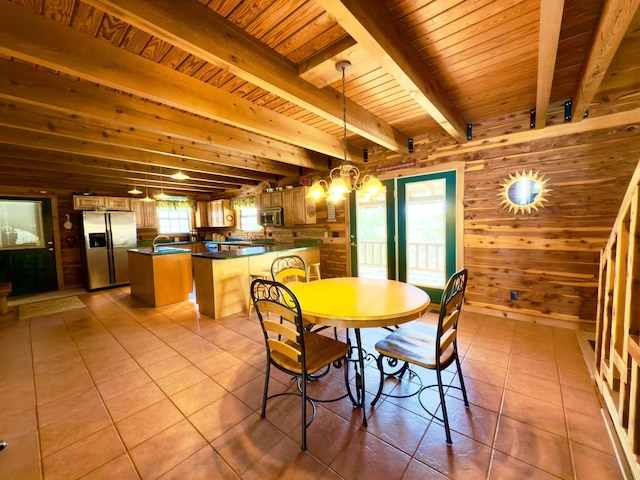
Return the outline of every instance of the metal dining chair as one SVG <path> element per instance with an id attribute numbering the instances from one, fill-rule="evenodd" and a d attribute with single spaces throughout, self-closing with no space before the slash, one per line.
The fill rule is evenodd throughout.
<path id="1" fill-rule="evenodd" d="M 308 269 L 306 261 L 302 257 L 295 255 L 288 255 L 286 256 L 277 257 L 272 263 L 271 268 L 272 280 L 282 283 L 287 283 L 291 281 L 308 282 Z"/>
<path id="2" fill-rule="evenodd" d="M 348 380 L 348 366 L 347 355 L 350 350 L 346 343 L 306 330 L 299 303 L 293 292 L 281 283 L 269 280 L 257 279 L 251 283 L 251 295 L 264 335 L 266 350 L 266 368 L 261 417 L 265 419 L 267 401 L 283 395 L 295 395 L 301 397 L 302 438 L 301 449 L 306 451 L 306 431 L 316 417 L 317 411 L 316 402 L 333 402 L 347 397 L 346 384 Z M 315 378 L 315 373 L 332 365 L 338 367 L 343 366 L 345 379 L 345 394 L 336 398 L 324 399 L 311 398 L 307 393 L 307 384 Z M 268 392 L 271 366 L 297 378 L 297 390 L 274 394 L 269 396 Z M 312 416 L 307 422 L 307 403 L 313 408 Z"/>
<path id="3" fill-rule="evenodd" d="M 384 371 L 383 363 L 389 358 L 435 371 L 437 378 L 437 384 L 424 386 L 408 396 L 417 394 L 422 408 L 431 416 L 444 423 L 447 444 L 452 445 L 450 429 L 447 413 L 442 375 L 442 371 L 454 363 L 459 377 L 460 387 L 449 384 L 449 388 L 459 388 L 462 392 L 465 407 L 469 407 L 469 404 L 459 359 L 457 344 L 457 333 L 459 317 L 463 302 L 469 272 L 465 269 L 461 269 L 450 277 L 443 292 L 437 325 L 431 325 L 419 322 L 413 322 L 405 326 L 400 327 L 388 336 L 376 343 L 375 347 L 379 355 L 377 361 L 380 372 Z M 438 388 L 442 413 L 441 417 L 429 411 L 421 399 L 421 395 L 427 388 Z M 372 403 L 373 406 L 382 394 L 383 381 Z"/>

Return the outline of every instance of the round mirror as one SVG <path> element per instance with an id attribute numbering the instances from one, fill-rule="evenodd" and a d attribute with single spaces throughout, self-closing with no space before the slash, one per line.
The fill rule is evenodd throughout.
<path id="1" fill-rule="evenodd" d="M 539 172 L 533 173 L 533 171 L 525 172 L 524 170 L 522 173 L 516 172 L 514 176 L 510 174 L 509 178 L 504 180 L 501 191 L 498 195 L 503 197 L 502 203 L 504 207 L 516 213 L 524 212 L 531 213 L 532 209 L 538 210 L 539 207 L 544 207 L 543 202 L 547 201 L 547 197 L 550 190 L 546 186 L 547 180 L 543 179 L 543 175 L 539 175 Z"/>

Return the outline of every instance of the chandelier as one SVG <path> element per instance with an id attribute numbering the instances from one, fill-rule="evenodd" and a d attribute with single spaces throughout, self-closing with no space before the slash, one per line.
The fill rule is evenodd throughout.
<path id="1" fill-rule="evenodd" d="M 336 203 L 345 199 L 345 195 L 348 195 L 352 191 L 356 190 L 360 199 L 365 201 L 382 196 L 386 193 L 386 189 L 375 175 L 365 175 L 361 176 L 360 170 L 347 162 L 347 133 L 346 110 L 345 79 L 345 74 L 351 67 L 350 61 L 341 61 L 336 64 L 336 70 L 342 72 L 343 123 L 343 139 L 344 155 L 342 164 L 338 167 L 332 169 L 329 174 L 329 182 L 322 179 L 314 181 L 308 192 L 307 197 L 316 201 L 326 197 L 330 202 Z"/>

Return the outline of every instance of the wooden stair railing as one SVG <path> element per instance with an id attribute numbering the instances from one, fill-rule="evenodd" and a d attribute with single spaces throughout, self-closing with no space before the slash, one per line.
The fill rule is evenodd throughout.
<path id="1" fill-rule="evenodd" d="M 640 479 L 640 395 L 639 391 L 640 377 L 640 161 L 631 181 L 607 244 L 601 255 L 598 298 L 596 341 L 595 348 L 596 382 L 611 418 L 631 472 L 635 479 Z"/>

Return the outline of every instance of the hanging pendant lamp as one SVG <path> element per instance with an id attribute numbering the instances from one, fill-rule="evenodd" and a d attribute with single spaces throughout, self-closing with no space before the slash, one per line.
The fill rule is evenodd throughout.
<path id="1" fill-rule="evenodd" d="M 357 190 L 360 199 L 366 201 L 373 198 L 377 198 L 387 192 L 385 188 L 374 174 L 361 176 L 360 170 L 355 166 L 348 163 L 347 158 L 348 151 L 347 146 L 347 122 L 346 99 L 346 73 L 351 67 L 351 63 L 347 61 L 336 62 L 336 70 L 341 71 L 342 77 L 343 121 L 343 161 L 340 166 L 332 169 L 329 174 L 329 183 L 323 179 L 314 181 L 308 192 L 306 197 L 315 201 L 325 198 L 332 203 L 337 203 L 345 199 L 351 191 Z"/>

